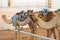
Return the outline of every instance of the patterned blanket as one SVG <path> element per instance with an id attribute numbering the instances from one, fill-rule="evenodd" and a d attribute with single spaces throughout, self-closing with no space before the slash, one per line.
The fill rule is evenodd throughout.
<path id="1" fill-rule="evenodd" d="M 15 14 L 12 18 L 13 26 L 16 26 L 17 22 L 17 20 L 20 20 L 21 22 L 25 20 L 25 18 L 26 20 L 28 16 L 27 12 L 22 11 L 20 12 Z"/>

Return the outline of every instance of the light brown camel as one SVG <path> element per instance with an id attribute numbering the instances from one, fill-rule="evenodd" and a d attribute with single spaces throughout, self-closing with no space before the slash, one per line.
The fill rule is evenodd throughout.
<path id="1" fill-rule="evenodd" d="M 46 22 L 48 22 L 54 18 L 55 16 L 52 11 L 51 11 L 47 13 L 42 19 Z M 55 29 L 56 27 L 51 29 L 47 29 L 47 37 L 50 37 L 53 32 L 54 39 L 55 38 L 56 40 L 56 36 Z"/>
<path id="2" fill-rule="evenodd" d="M 35 34 L 36 32 L 36 24 L 31 20 L 29 16 L 28 17 L 26 20 L 21 22 L 22 21 L 17 20 L 17 24 L 16 24 L 15 28 L 17 28 L 17 29 L 21 27 L 19 26 L 23 26 L 27 24 L 28 24 L 30 29 L 31 29 L 31 33 Z M 8 24 L 12 24 L 12 19 L 9 19 L 5 16 L 7 15 L 2 15 L 2 19 Z M 32 11 L 33 10 L 28 10 L 28 13 L 31 13 Z M 34 36 L 33 38 L 32 36 L 30 40 L 34 40 Z M 17 32 L 16 35 L 17 37 Z M 19 35 L 19 37 L 20 37 L 20 36 Z M 16 39 L 17 39 L 17 38 L 16 37 Z M 19 40 L 20 40 L 20 39 L 19 38 Z"/>
<path id="3" fill-rule="evenodd" d="M 53 32 L 55 40 L 56 38 L 54 30 L 56 28 L 58 30 L 58 33 L 60 35 L 58 28 L 56 27 L 56 24 L 55 24 L 57 20 L 57 18 L 58 18 L 59 21 L 60 19 L 58 18 L 59 16 L 57 17 L 57 15 L 59 15 L 60 12 L 58 12 L 58 14 L 57 14 L 56 16 L 52 12 L 49 12 L 49 14 L 45 15 L 45 17 L 43 18 L 43 20 L 39 19 L 39 17 L 38 17 L 38 13 L 35 12 L 35 13 L 32 13 L 33 15 L 32 16 L 33 21 L 37 22 L 37 23 L 41 28 L 47 29 L 47 33 L 49 34 L 47 36 L 50 37 L 51 34 L 50 31 Z M 46 22 L 47 24 L 43 23 Z M 57 25 L 59 24 L 59 22 L 57 22 L 58 24 Z M 51 27 L 51 25 L 54 25 Z M 42 21 L 40 22 L 40 20 Z M 49 31 L 49 29 L 51 30 Z M 49 14 L 51 14 L 49 15 Z M 43 20 L 45 20 L 43 21 Z M 50 22 L 48 23 L 48 22 Z M 51 23 L 51 25 L 50 24 Z M 54 23 L 52 24 L 52 23 Z M 54 16 L 55 16 L 55 17 Z M 52 20 L 53 19 L 53 20 Z M 56 19 L 56 20 L 55 19 Z M 60 37 L 59 38 L 60 38 Z M 60 39 L 59 40 L 60 40 Z"/>
<path id="4" fill-rule="evenodd" d="M 50 21 L 55 15 L 54 16 L 53 12 L 48 12 L 48 14 L 47 14 L 42 18 L 40 19 L 42 19 L 46 22 Z M 47 37 L 51 37 L 50 36 L 52 33 L 49 32 L 53 32 L 55 40 L 56 38 L 56 37 L 54 29 L 56 28 L 51 28 L 53 29 L 47 29 Z M 37 13 L 40 18 L 39 13 L 39 12 L 35 12 L 33 13 Z M 31 18 L 32 18 L 32 16 L 30 16 Z M 31 13 L 29 14 L 31 15 Z M 40 13 L 41 13 L 41 12 L 40 11 Z M 32 20 L 33 20 L 34 19 L 32 19 Z"/>

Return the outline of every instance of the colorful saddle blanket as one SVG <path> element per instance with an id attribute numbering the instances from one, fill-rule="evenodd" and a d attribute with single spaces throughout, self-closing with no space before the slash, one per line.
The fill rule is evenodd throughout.
<path id="1" fill-rule="evenodd" d="M 18 14 L 18 18 L 20 21 L 24 21 L 28 16 L 27 12 L 21 11 L 19 15 L 19 13 L 16 14 Z"/>
<path id="2" fill-rule="evenodd" d="M 15 14 L 12 18 L 13 27 L 14 26 L 16 26 L 18 17 L 19 16 Z"/>
<path id="3" fill-rule="evenodd" d="M 15 14 L 12 18 L 12 19 L 13 26 L 16 26 L 17 22 L 17 20 L 24 21 L 28 16 L 27 12 L 22 11 L 20 12 Z"/>
<path id="4" fill-rule="evenodd" d="M 46 9 L 42 9 L 42 14 L 45 15 L 49 12 L 49 9 L 45 8 Z"/>
<path id="5" fill-rule="evenodd" d="M 39 17 L 43 17 L 45 15 L 49 12 L 49 9 L 45 9 L 47 8 L 43 9 L 42 10 L 39 15 Z"/>

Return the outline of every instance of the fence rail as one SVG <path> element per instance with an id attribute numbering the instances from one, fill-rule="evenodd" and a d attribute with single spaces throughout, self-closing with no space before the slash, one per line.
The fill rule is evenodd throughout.
<path id="1" fill-rule="evenodd" d="M 41 36 L 34 34 L 33 34 L 29 32 L 25 32 L 21 30 L 14 29 L 10 28 L 7 27 L 7 28 L 0 27 L 2 31 L 3 30 L 10 30 L 22 33 L 28 35 L 34 36 L 38 38 L 40 38 L 38 39 L 40 40 L 41 37 L 42 38 L 43 38 L 47 40 L 55 40 L 55 39 L 42 36 Z"/>

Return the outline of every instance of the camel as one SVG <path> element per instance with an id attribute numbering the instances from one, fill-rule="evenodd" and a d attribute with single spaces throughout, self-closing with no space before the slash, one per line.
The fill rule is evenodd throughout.
<path id="1" fill-rule="evenodd" d="M 55 13 L 54 15 L 53 12 L 49 12 L 49 13 L 45 15 L 42 19 L 46 22 L 50 21 L 51 19 L 55 17 Z M 56 28 L 50 28 L 52 29 L 47 29 L 47 37 L 50 37 L 53 32 L 53 34 L 55 39 L 56 39 L 55 30 L 54 29 Z M 33 12 L 36 13 L 39 15 L 39 12 Z M 33 21 L 33 19 L 32 16 L 29 16 L 32 18 Z M 56 29 L 58 30 L 57 27 Z M 31 13 L 29 14 L 31 15 Z"/>
<path id="2" fill-rule="evenodd" d="M 55 17 L 51 20 L 47 22 L 44 21 L 40 18 L 39 18 L 37 13 L 31 13 L 33 14 L 32 17 L 37 24 L 42 28 L 46 29 L 50 29 L 55 27 L 57 24 L 60 28 L 60 23 L 59 25 L 60 21 L 58 20 L 60 20 L 59 16 L 60 18 L 60 12 L 58 12 Z M 49 26 L 49 27 L 48 28 L 48 26 Z"/>
<path id="3" fill-rule="evenodd" d="M 55 20 L 57 16 L 54 15 L 51 11 L 50 14 L 48 13 L 47 15 L 45 15 L 45 17 L 43 17 L 43 20 L 39 19 L 39 17 L 38 17 L 38 13 L 35 12 L 35 13 L 32 13 L 33 15 L 32 16 L 33 21 L 37 22 L 38 25 L 39 25 L 39 27 L 44 28 L 44 29 L 47 29 L 47 33 L 48 35 L 47 36 L 50 37 L 51 34 L 53 32 L 55 40 L 56 39 L 56 36 L 54 30 L 56 28 L 58 30 L 58 33 L 60 35 L 58 28 L 56 26 L 54 26 L 55 25 L 54 22 L 52 21 L 53 23 L 54 24 L 53 27 L 49 27 L 49 25 L 46 28 L 45 25 L 49 24 L 47 22 L 50 22 L 50 20 L 54 19 Z M 59 15 L 60 12 L 59 11 L 57 15 Z M 46 22 L 47 24 L 44 23 L 44 24 L 43 24 L 43 22 Z M 42 22 L 40 23 L 40 20 L 41 20 Z M 59 40 L 60 40 L 60 37 L 59 37 Z M 60 20 L 60 19 L 57 19 Z M 55 21 L 56 22 L 57 20 Z M 43 21 L 43 20 L 45 20 Z M 42 25 L 40 26 L 40 25 Z M 43 26 L 44 25 L 44 27 Z M 49 30 L 49 29 L 51 29 Z M 39 21 L 38 21 L 39 20 Z M 59 23 L 59 22 L 58 23 Z M 45 24 L 45 25 L 44 24 Z M 51 24 L 52 25 L 52 24 Z M 49 28 L 48 27 L 49 27 Z M 51 33 L 50 32 L 51 32 Z"/>
<path id="4" fill-rule="evenodd" d="M 36 24 L 31 20 L 29 16 L 28 15 L 27 19 L 21 22 L 20 20 L 17 20 L 17 23 L 15 27 L 17 29 L 21 27 L 19 26 L 23 26 L 27 24 L 28 24 L 30 29 L 31 29 L 31 33 L 35 34 L 36 32 Z M 12 19 L 9 19 L 5 16 L 7 15 L 2 15 L 2 19 L 6 22 L 4 23 L 11 24 L 12 24 Z M 28 10 L 27 13 L 31 13 L 32 11 L 33 10 Z M 34 38 L 32 36 L 30 40 L 34 40 Z M 17 36 L 17 32 L 16 35 Z M 15 38 L 17 39 L 17 37 Z M 19 37 L 20 37 L 20 36 L 19 35 Z M 20 40 L 20 39 L 19 38 L 19 40 Z"/>
<path id="5" fill-rule="evenodd" d="M 47 13 L 42 19 L 46 22 L 48 22 L 55 17 L 55 14 L 51 11 Z M 47 37 L 50 37 L 53 32 L 54 39 L 55 38 L 56 40 L 56 36 L 55 29 L 59 29 L 56 27 L 55 28 L 49 29 L 47 29 Z"/>

